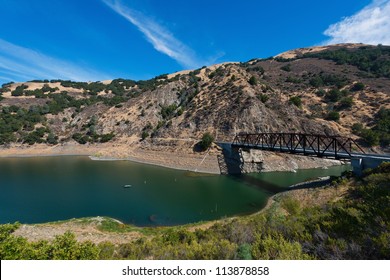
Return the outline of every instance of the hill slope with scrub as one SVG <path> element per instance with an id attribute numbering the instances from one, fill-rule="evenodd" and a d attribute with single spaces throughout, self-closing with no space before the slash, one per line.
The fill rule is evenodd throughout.
<path id="1" fill-rule="evenodd" d="M 390 47 L 353 44 L 344 44 L 314 48 L 299 49 L 266 59 L 254 59 L 244 63 L 224 63 L 194 70 L 159 76 L 147 81 L 137 81 L 122 79 L 99 82 L 77 82 L 57 80 L 46 80 L 4 84 L 0 90 L 0 145 L 7 147 L 14 145 L 35 145 L 41 143 L 49 146 L 69 144 L 86 145 L 90 144 L 113 143 L 117 145 L 135 145 L 145 148 L 155 147 L 180 146 L 179 139 L 193 141 L 190 146 L 195 144 L 207 131 L 218 141 L 231 141 L 235 134 L 243 131 L 256 132 L 300 132 L 350 136 L 359 140 L 362 145 L 388 151 L 390 140 Z"/>

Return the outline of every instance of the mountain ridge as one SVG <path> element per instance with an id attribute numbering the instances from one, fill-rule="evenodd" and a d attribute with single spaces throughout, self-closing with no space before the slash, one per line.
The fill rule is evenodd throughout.
<path id="1" fill-rule="evenodd" d="M 390 84 L 390 47 L 355 44 L 344 44 L 293 50 L 267 59 L 254 59 L 244 63 L 226 63 L 170 74 L 164 74 L 146 81 L 135 81 L 122 79 L 100 82 L 77 82 L 58 80 L 31 81 L 26 83 L 6 84 L 1 88 L 2 99 L 0 105 L 2 111 L 0 144 L 3 151 L 12 144 L 32 147 L 38 144 L 53 145 L 77 144 L 84 145 L 102 145 L 107 142 L 116 145 L 131 145 L 152 150 L 179 149 L 183 142 L 191 142 L 186 149 L 190 152 L 205 132 L 211 133 L 217 141 L 231 141 L 238 132 L 299 132 L 346 136 L 358 139 L 363 146 L 373 146 L 371 152 L 389 152 Z"/>

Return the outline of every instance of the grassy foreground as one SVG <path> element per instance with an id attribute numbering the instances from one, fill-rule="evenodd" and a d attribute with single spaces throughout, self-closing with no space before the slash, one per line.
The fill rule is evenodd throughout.
<path id="1" fill-rule="evenodd" d="M 56 237 L 51 241 L 39 241 L 31 242 L 24 238 L 13 234 L 20 224 L 10 224 L 0 225 L 0 259 L 178 259 L 390 259 L 390 163 L 385 163 L 376 169 L 367 171 L 362 178 L 354 178 L 350 174 L 338 179 L 330 185 L 322 188 L 291 191 L 279 194 L 272 198 L 273 202 L 266 210 L 254 215 L 217 221 L 205 227 L 201 224 L 164 228 L 139 228 L 121 224 L 112 219 L 103 219 L 98 226 L 98 230 L 118 235 L 135 231 L 139 236 L 131 242 L 116 244 L 106 241 L 95 244 L 90 241 L 78 242 L 74 234 L 70 231 Z M 80 223 L 89 223 L 89 219 L 79 220 Z"/>

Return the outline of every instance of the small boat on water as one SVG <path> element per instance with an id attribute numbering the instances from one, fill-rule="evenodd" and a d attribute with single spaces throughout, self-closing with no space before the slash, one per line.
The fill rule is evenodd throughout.
<path id="1" fill-rule="evenodd" d="M 129 188 L 133 186 L 131 185 L 125 185 L 122 187 L 127 188 Z"/>

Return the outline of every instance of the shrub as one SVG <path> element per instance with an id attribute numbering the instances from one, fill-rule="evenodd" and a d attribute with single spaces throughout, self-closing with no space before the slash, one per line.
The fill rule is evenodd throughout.
<path id="1" fill-rule="evenodd" d="M 58 143 L 58 136 L 57 136 L 51 132 L 50 132 L 47 137 L 47 143 L 53 145 L 59 144 Z"/>
<path id="2" fill-rule="evenodd" d="M 238 258 L 242 260 L 252 260 L 253 258 L 252 259 L 251 249 L 251 245 L 247 243 L 243 243 L 245 244 L 240 245 L 238 249 L 237 254 Z"/>
<path id="3" fill-rule="evenodd" d="M 300 108 L 302 105 L 302 101 L 300 97 L 298 96 L 294 96 L 290 98 L 289 101 L 292 104 Z"/>
<path id="4" fill-rule="evenodd" d="M 351 108 L 354 102 L 353 103 L 353 98 L 351 97 L 346 97 L 342 98 L 339 102 L 339 107 L 340 109 Z"/>
<path id="5" fill-rule="evenodd" d="M 281 202 L 281 206 L 291 215 L 295 215 L 299 214 L 299 213 L 301 209 L 299 201 L 293 198 L 287 197 L 288 198 L 283 198 L 283 200 Z"/>
<path id="6" fill-rule="evenodd" d="M 320 89 L 315 93 L 318 97 L 322 97 L 326 95 L 326 91 L 324 89 Z"/>
<path id="7" fill-rule="evenodd" d="M 302 80 L 296 77 L 289 76 L 288 78 L 287 76 L 286 82 L 294 83 L 297 84 L 302 82 Z"/>
<path id="8" fill-rule="evenodd" d="M 100 142 L 103 143 L 110 141 L 115 135 L 111 132 L 111 133 L 100 135 Z"/>
<path id="9" fill-rule="evenodd" d="M 147 131 L 143 131 L 141 137 L 142 140 L 147 139 L 145 138 L 149 137 L 149 133 Z"/>
<path id="10" fill-rule="evenodd" d="M 280 69 L 284 71 L 289 72 L 291 71 L 291 64 L 287 64 L 287 65 L 282 66 Z"/>
<path id="11" fill-rule="evenodd" d="M 334 89 L 330 90 L 330 91 L 326 93 L 325 98 L 326 99 L 332 102 L 337 102 L 342 96 L 342 92 L 339 90 L 337 89 Z"/>
<path id="12" fill-rule="evenodd" d="M 310 259 L 310 256 L 302 252 L 302 248 L 300 243 L 296 242 L 290 242 L 284 238 L 282 234 L 274 234 L 273 236 L 269 235 L 263 236 L 258 236 L 252 247 L 252 254 L 255 259 L 270 260 L 275 260 L 279 259 L 288 260 L 301 260 Z"/>
<path id="13" fill-rule="evenodd" d="M 27 86 L 23 84 L 24 85 L 17 86 L 14 91 L 11 92 L 11 95 L 14 96 L 22 96 L 24 94 L 24 90 L 28 88 L 28 86 Z"/>
<path id="14" fill-rule="evenodd" d="M 249 84 L 253 86 L 257 84 L 257 80 L 255 76 L 251 76 L 251 77 L 248 81 Z"/>
<path id="15" fill-rule="evenodd" d="M 379 145 L 379 141 L 380 139 L 378 133 L 375 132 L 375 131 L 368 129 L 363 129 L 360 134 L 360 135 L 366 143 L 370 146 L 375 146 Z"/>
<path id="16" fill-rule="evenodd" d="M 365 85 L 363 83 L 359 82 L 357 83 L 356 83 L 351 87 L 351 91 L 359 91 L 364 89 L 365 87 Z"/>
<path id="17" fill-rule="evenodd" d="M 331 111 L 327 114 L 326 118 L 327 120 L 334 121 L 338 121 L 340 118 L 340 114 L 336 111 Z"/>
<path id="18" fill-rule="evenodd" d="M 166 119 L 171 117 L 177 108 L 177 105 L 176 104 L 172 104 L 167 106 L 162 106 L 161 109 L 161 114 L 163 119 Z"/>
<path id="19" fill-rule="evenodd" d="M 351 128 L 353 133 L 357 135 L 359 135 L 363 129 L 364 128 L 362 124 L 360 123 L 357 123 L 353 124 Z"/>
<path id="20" fill-rule="evenodd" d="M 211 147 L 212 144 L 214 140 L 214 137 L 208 132 L 207 132 L 203 134 L 202 139 L 200 143 L 201 148 L 204 150 L 205 150 Z"/>
<path id="21" fill-rule="evenodd" d="M 310 85 L 317 88 L 324 85 L 324 83 L 321 77 L 317 76 L 309 80 Z"/>
<path id="22" fill-rule="evenodd" d="M 262 103 L 266 103 L 269 99 L 269 96 L 265 94 L 261 94 L 257 96 L 260 100 Z"/>

